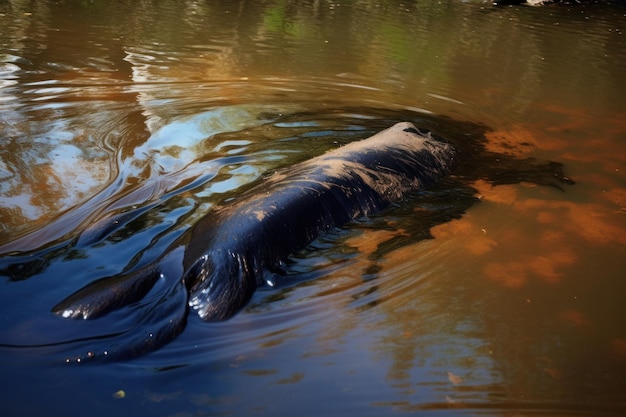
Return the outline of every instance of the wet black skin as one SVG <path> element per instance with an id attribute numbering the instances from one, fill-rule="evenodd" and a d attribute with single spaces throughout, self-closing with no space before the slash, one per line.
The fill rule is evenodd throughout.
<path id="1" fill-rule="evenodd" d="M 224 206 L 209 213 L 180 238 L 154 263 L 94 282 L 79 290 L 55 306 L 52 311 L 57 315 L 68 318 L 95 318 L 142 299 L 156 287 L 166 289 L 156 303 L 162 303 L 161 309 L 168 311 L 152 328 L 149 339 L 138 337 L 137 343 L 153 348 L 172 339 L 184 328 L 188 311 L 193 310 L 205 321 L 227 320 L 245 306 L 258 286 L 264 284 L 265 273 L 278 265 L 294 252 L 304 248 L 321 234 L 357 218 L 378 212 L 404 196 L 407 192 L 430 186 L 440 178 L 447 175 L 456 164 L 457 150 L 449 144 L 424 136 L 410 123 L 399 123 L 370 138 L 355 142 L 277 173 Z"/>

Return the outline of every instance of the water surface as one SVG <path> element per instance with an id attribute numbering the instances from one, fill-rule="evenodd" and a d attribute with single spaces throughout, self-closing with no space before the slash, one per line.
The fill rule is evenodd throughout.
<path id="1" fill-rule="evenodd" d="M 495 7 L 483 1 L 355 1 L 349 2 L 268 0 L 223 2 L 169 1 L 120 2 L 12 1 L 0 3 L 0 262 L 3 278 L 0 344 L 4 409 L 8 415 L 110 415 L 114 413 L 145 415 L 377 415 L 419 411 L 425 414 L 620 415 L 626 411 L 626 302 L 626 197 L 625 46 L 626 8 L 616 5 L 549 7 Z M 128 264 L 154 259 L 182 232 L 276 168 L 286 167 L 372 133 L 400 120 L 411 120 L 462 145 L 470 136 L 458 126 L 483 126 L 487 149 L 516 157 L 560 161 L 577 184 L 563 190 L 526 183 L 496 186 L 478 179 L 472 184 L 481 200 L 459 218 L 423 231 L 413 220 L 429 203 L 415 196 L 377 218 L 363 220 L 316 241 L 311 248 L 294 256 L 274 289 L 259 290 L 246 310 L 227 322 L 206 324 L 191 315 L 183 334 L 164 347 L 131 360 L 90 362 L 88 353 L 110 349 L 134 331 L 141 303 L 94 321 L 65 321 L 49 312 L 55 304 L 92 280 L 121 272 Z M 410 233 L 423 237 L 381 252 L 379 244 Z"/>

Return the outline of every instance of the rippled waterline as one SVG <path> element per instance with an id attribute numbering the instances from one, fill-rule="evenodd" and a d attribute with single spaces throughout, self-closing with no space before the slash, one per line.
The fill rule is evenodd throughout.
<path id="1" fill-rule="evenodd" d="M 106 182 L 122 185 L 138 175 L 143 177 L 146 162 L 150 164 L 159 176 L 185 170 L 188 165 L 196 160 L 203 149 L 192 150 L 198 143 L 219 134 L 251 127 L 251 123 L 264 124 L 275 118 L 305 110 L 311 113 L 311 103 L 305 105 L 308 95 L 319 95 L 320 91 L 326 90 L 352 97 L 350 105 L 384 106 L 389 104 L 370 99 L 358 100 L 350 89 L 359 90 L 366 87 L 323 79 L 304 82 L 282 79 L 265 80 L 207 83 L 183 83 L 114 85 L 116 92 L 108 85 L 91 87 L 86 91 L 82 85 L 55 86 L 24 90 L 24 94 L 33 102 L 45 101 L 46 104 L 28 105 L 29 112 L 67 112 L 67 117 L 89 105 L 95 108 L 105 105 L 108 113 L 98 112 L 82 117 L 84 122 L 96 129 L 87 133 L 83 129 L 73 132 L 73 127 L 59 118 L 54 130 L 48 123 L 41 127 L 47 146 L 36 151 L 39 162 L 48 160 L 45 166 L 57 171 L 53 178 L 66 178 L 82 188 L 73 190 L 62 184 L 50 184 L 61 199 L 67 193 L 67 200 L 56 203 L 59 212 L 70 209 L 95 192 Z M 242 104 L 224 106 L 222 98 L 218 96 L 209 101 L 198 97 L 203 91 L 212 92 L 225 86 L 237 96 Z M 15 203 L 5 200 L 5 204 L 22 208 L 30 223 L 43 215 L 43 211 L 36 208 L 28 209 L 25 202 L 32 199 L 14 197 Z M 303 101 L 297 104 L 285 102 L 284 92 L 297 90 Z M 181 103 L 172 93 L 178 91 L 182 94 L 185 89 L 191 89 L 196 96 L 186 97 Z M 250 90 L 254 91 L 255 101 L 262 101 L 276 104 L 245 104 L 246 96 L 252 94 Z M 79 181 L 70 180 L 71 176 L 62 173 L 63 167 L 71 165 Z M 181 150 L 170 155 L 161 148 L 169 143 Z M 333 98 L 333 102 L 324 101 L 320 109 L 344 105 Z M 398 104 L 398 109 L 431 113 L 426 110 Z M 148 134 L 150 135 L 144 144 L 134 146 L 133 139 L 137 134 L 140 140 Z M 159 98 L 156 92 L 163 88 L 168 92 L 168 98 Z M 13 124 L 26 121 L 11 121 L 11 113 L 7 113 L 6 122 Z M 105 148 L 100 150 L 92 146 L 104 141 Z M 11 175 L 14 181 L 24 182 L 23 177 Z M 179 117 L 180 114 L 192 114 L 200 111 L 196 116 Z M 37 124 L 31 123 L 29 129 L 37 131 Z M 345 115 L 351 117 L 373 117 L 366 115 Z M 106 195 L 125 191 L 105 191 Z M 128 116 L 140 111 L 142 116 Z M 73 216 L 73 223 L 81 220 Z M 91 137 L 85 142 L 85 133 Z M 135 156 L 126 157 L 129 152 Z M 22 120 L 22 115 L 14 114 Z M 134 102 L 132 96 L 137 94 Z M 46 215 L 50 214 L 48 206 Z"/>

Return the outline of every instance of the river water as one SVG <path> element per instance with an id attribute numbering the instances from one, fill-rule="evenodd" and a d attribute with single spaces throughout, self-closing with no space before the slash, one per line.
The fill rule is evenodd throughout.
<path id="1" fill-rule="evenodd" d="M 150 1 L 0 1 L 0 263 L 2 274 L 0 352 L 3 416 L 213 415 L 384 415 L 420 412 L 424 415 L 623 415 L 626 411 L 626 144 L 626 8 L 613 4 L 542 7 L 496 7 L 484 1 Z M 290 260 L 276 287 L 259 290 L 245 310 L 225 323 L 205 323 L 191 315 L 182 334 L 161 348 L 128 360 L 89 361 L 89 355 L 113 348 L 132 334 L 141 306 L 131 306 L 98 320 L 68 320 L 52 315 L 51 308 L 71 293 L 98 278 L 117 274 L 139 259 L 154 259 L 183 231 L 274 169 L 286 167 L 403 120 L 411 121 L 458 144 L 477 134 L 486 150 L 522 160 L 559 161 L 576 184 L 553 188 L 527 182 L 495 186 L 497 170 L 470 180 L 478 199 L 464 213 L 424 224 L 427 196 L 409 198 L 392 210 L 325 235 Z M 401 244 L 383 246 L 405 235 L 418 236 Z"/>

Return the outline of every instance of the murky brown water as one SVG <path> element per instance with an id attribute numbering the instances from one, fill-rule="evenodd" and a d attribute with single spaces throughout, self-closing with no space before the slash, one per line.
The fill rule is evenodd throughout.
<path id="1" fill-rule="evenodd" d="M 114 413 L 149 415 L 320 415 L 385 415 L 398 412 L 541 415 L 622 415 L 626 410 L 626 177 L 626 83 L 626 8 L 616 5 L 536 8 L 494 7 L 483 1 L 346 1 L 98 2 L 7 1 L 0 3 L 0 241 L 3 278 L 0 344 L 4 407 L 10 415 L 110 415 Z M 61 320 L 50 313 L 51 306 L 91 280 L 120 272 L 137 255 L 152 259 L 185 228 L 273 168 L 287 166 L 374 131 L 387 119 L 426 120 L 436 114 L 486 126 L 489 149 L 521 157 L 560 161 L 577 184 L 564 189 L 521 184 L 493 187 L 482 179 L 473 184 L 482 199 L 460 218 L 432 228 L 432 238 L 401 246 L 373 260 L 377 246 L 400 232 L 364 223 L 323 239 L 294 259 L 284 285 L 257 293 L 248 308 L 230 321 L 210 325 L 191 317 L 183 334 L 165 347 L 135 360 L 82 366 L 64 362 L 97 346 L 117 343 L 117 334 L 132 329 L 134 317 L 130 310 L 94 322 Z M 405 225 L 415 200 L 386 217 L 394 224 Z M 119 228 L 107 229 L 111 219 L 122 222 Z"/>

